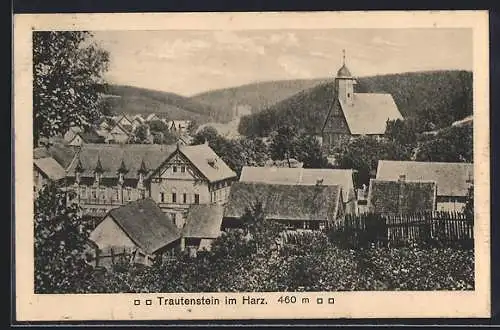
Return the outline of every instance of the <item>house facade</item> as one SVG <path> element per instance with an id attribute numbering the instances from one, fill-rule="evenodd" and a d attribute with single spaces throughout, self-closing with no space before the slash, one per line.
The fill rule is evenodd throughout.
<path id="1" fill-rule="evenodd" d="M 387 120 L 403 119 L 403 118 L 390 94 L 368 93 L 355 93 L 356 80 L 352 75 L 345 63 L 345 53 L 342 67 L 338 71 L 335 80 L 335 95 L 322 128 L 322 143 L 326 150 L 330 150 L 341 145 L 353 137 L 366 135 L 380 137 L 385 134 Z"/>
<path id="2" fill-rule="evenodd" d="M 443 211 L 462 212 L 465 206 L 469 189 L 473 185 L 474 169 L 472 163 L 425 162 L 407 161 L 399 161 L 379 160 L 378 165 L 376 179 L 396 181 L 403 175 L 408 181 L 434 181 L 437 185 L 436 210 Z"/>
<path id="3" fill-rule="evenodd" d="M 152 145 L 118 144 L 84 144 L 79 150 L 67 171 L 66 181 L 69 189 L 75 191 L 75 201 L 79 203 L 86 215 L 101 217 L 108 211 L 132 201 L 148 197 L 150 187 L 146 177 L 153 171 L 175 150 L 175 146 Z"/>
<path id="4" fill-rule="evenodd" d="M 180 232 L 169 217 L 162 212 L 153 200 L 148 198 L 132 202 L 120 207 L 110 210 L 99 224 L 91 233 L 89 238 L 97 247 L 98 252 L 95 257 L 97 265 L 103 263 L 103 259 L 113 257 L 105 253 L 117 254 L 123 251 L 128 255 L 130 263 L 137 263 L 149 266 L 153 263 L 156 258 L 169 253 L 180 248 Z"/>
<path id="5" fill-rule="evenodd" d="M 230 169 L 218 155 L 206 144 L 192 146 L 179 146 L 148 178 L 151 183 L 150 195 L 158 204 L 163 211 L 171 215 L 178 227 L 184 227 L 185 217 L 190 205 L 197 204 L 217 204 L 222 205 L 227 201 L 231 184 L 236 180 L 236 173 Z"/>
<path id="6" fill-rule="evenodd" d="M 119 123 L 116 125 L 109 131 L 107 141 L 109 143 L 125 143 L 129 142 L 129 141 L 132 136 L 132 135 L 131 131 L 121 124 Z M 129 126 L 132 127 L 132 125 Z"/>

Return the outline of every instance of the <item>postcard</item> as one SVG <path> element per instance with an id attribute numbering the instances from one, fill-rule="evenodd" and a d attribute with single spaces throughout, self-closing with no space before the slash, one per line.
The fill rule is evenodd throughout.
<path id="1" fill-rule="evenodd" d="M 484 11 L 344 12 L 37 14 L 14 15 L 14 56 L 15 244 L 16 321 L 100 321 L 385 318 L 466 318 L 490 316 L 489 72 L 488 12 Z"/>

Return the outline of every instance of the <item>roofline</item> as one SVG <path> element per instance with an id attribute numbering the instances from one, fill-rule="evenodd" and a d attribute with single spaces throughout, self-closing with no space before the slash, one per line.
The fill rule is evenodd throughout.
<path id="1" fill-rule="evenodd" d="M 140 243 L 135 240 L 137 239 L 132 238 L 130 235 L 116 219 L 111 212 L 116 209 L 111 209 L 104 217 L 104 221 L 108 215 L 109 216 L 112 218 L 112 219 L 127 237 L 138 247 L 142 250 L 147 253 L 149 253 Z M 128 205 L 126 204 L 121 207 Z"/>
<path id="2" fill-rule="evenodd" d="M 194 164 L 186 155 L 182 152 L 180 147 L 178 147 L 162 162 L 151 173 L 145 177 L 145 179 L 149 179 L 153 177 L 153 175 L 159 172 L 161 168 L 165 166 L 165 164 L 169 161 L 175 156 L 176 152 L 178 152 L 195 168 L 198 173 L 199 174 L 209 182 L 211 182 Z"/>
<path id="3" fill-rule="evenodd" d="M 389 160 L 380 160 L 379 159 L 378 164 L 382 164 L 380 163 L 384 162 L 388 163 L 389 162 L 400 163 L 419 164 L 450 164 L 457 165 L 455 164 L 466 165 L 474 165 L 474 163 L 472 161 L 471 163 L 465 162 L 436 162 L 416 161 L 407 161 Z"/>

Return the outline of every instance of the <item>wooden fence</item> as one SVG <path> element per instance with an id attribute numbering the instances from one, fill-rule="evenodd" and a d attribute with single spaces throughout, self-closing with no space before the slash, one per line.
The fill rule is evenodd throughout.
<path id="1" fill-rule="evenodd" d="M 406 246 L 414 244 L 423 245 L 428 244 L 446 246 L 452 246 L 457 245 L 467 247 L 472 247 L 474 234 L 473 229 L 473 220 L 462 213 L 452 212 L 435 212 L 427 213 L 396 215 L 365 214 L 354 216 L 349 214 L 342 221 L 336 222 L 330 232 L 331 240 L 350 247 L 357 247 L 373 245 L 396 246 Z"/>

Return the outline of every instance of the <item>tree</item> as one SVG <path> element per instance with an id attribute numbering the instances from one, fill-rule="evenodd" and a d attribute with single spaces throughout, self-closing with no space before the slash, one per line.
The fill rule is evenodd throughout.
<path id="1" fill-rule="evenodd" d="M 220 136 L 219 135 L 217 131 L 214 127 L 210 126 L 204 126 L 199 132 L 194 135 L 192 145 L 196 145 L 201 144 L 207 142 L 215 141 L 215 139 Z"/>
<path id="2" fill-rule="evenodd" d="M 145 124 L 138 126 L 135 130 L 133 140 L 134 143 L 141 143 L 141 144 L 145 143 L 149 143 L 149 127 L 146 125 Z"/>
<path id="3" fill-rule="evenodd" d="M 294 158 L 303 163 L 303 168 L 325 168 L 329 167 L 328 160 L 324 154 L 320 144 L 318 140 L 313 136 L 304 134 L 299 136 L 296 142 Z"/>
<path id="4" fill-rule="evenodd" d="M 421 138 L 416 153 L 416 160 L 421 161 L 452 162 L 473 162 L 473 132 L 472 127 L 450 127 L 439 132 L 436 136 L 432 136 L 427 138 Z"/>
<path id="5" fill-rule="evenodd" d="M 197 129 L 198 129 L 199 125 L 196 120 L 195 121 L 194 119 L 189 122 L 187 129 L 188 134 L 193 135 L 195 134 Z"/>
<path id="6" fill-rule="evenodd" d="M 108 68 L 109 54 L 92 42 L 92 34 L 84 31 L 38 31 L 33 33 L 33 71 L 34 75 L 33 90 L 33 106 L 34 110 L 33 123 L 34 142 L 36 146 L 41 136 L 48 138 L 60 134 L 64 134 L 71 126 L 81 126 L 86 129 L 98 118 L 101 112 L 101 99 L 98 92 L 102 89 L 103 80 L 102 76 Z"/>
<path id="7" fill-rule="evenodd" d="M 386 128 L 385 137 L 394 142 L 398 143 L 403 146 L 406 146 L 411 149 L 416 145 L 417 141 L 417 130 L 416 126 L 415 121 L 410 119 L 404 120 L 397 119 L 397 120 L 388 121 Z"/>
<path id="8" fill-rule="evenodd" d="M 269 148 L 270 152 L 270 155 L 273 160 L 282 160 L 292 158 L 295 156 L 296 151 L 295 147 L 299 136 L 299 132 L 297 130 L 294 126 L 280 126 L 277 131 L 273 132 L 271 136 L 271 140 Z"/>
<path id="9" fill-rule="evenodd" d="M 85 263 L 84 255 L 92 225 L 90 221 L 85 221 L 80 215 L 80 208 L 74 203 L 67 204 L 66 193 L 53 184 L 49 184 L 41 190 L 34 204 L 34 231 L 35 253 L 35 293 L 69 293 L 88 292 L 93 268 Z"/>
<path id="10" fill-rule="evenodd" d="M 379 160 L 410 160 L 411 156 L 411 151 L 396 142 L 366 136 L 352 139 L 346 144 L 340 147 L 336 155 L 338 167 L 348 169 L 356 169 L 358 172 L 358 184 L 364 184 L 368 185 L 370 180 L 376 172 Z"/>
<path id="11" fill-rule="evenodd" d="M 159 120 L 154 120 L 149 123 L 149 127 L 152 132 L 164 132 L 166 129 L 167 131 L 167 126 L 163 121 Z"/>

